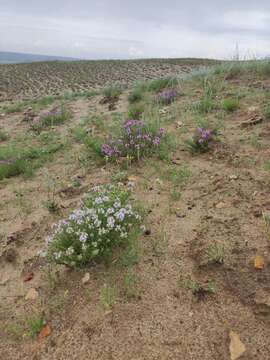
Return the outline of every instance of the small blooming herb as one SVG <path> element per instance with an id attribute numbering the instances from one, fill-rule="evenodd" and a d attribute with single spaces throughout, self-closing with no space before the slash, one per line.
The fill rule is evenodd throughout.
<path id="1" fill-rule="evenodd" d="M 157 98 L 157 102 L 165 105 L 169 105 L 170 104 L 176 99 L 177 95 L 177 91 L 173 89 L 166 90 L 162 90 L 164 91 L 160 92 Z"/>
<path id="2" fill-rule="evenodd" d="M 139 120 L 134 120 L 130 119 L 130 120 L 125 121 L 122 127 L 120 137 L 118 138 L 110 138 L 107 143 L 102 145 L 101 149 L 103 154 L 109 159 L 115 159 L 119 157 L 125 157 L 131 159 L 135 159 L 139 160 L 141 157 L 150 156 L 156 149 L 160 144 L 164 135 L 164 129 L 153 129 L 146 125 L 143 121 Z"/>
<path id="3" fill-rule="evenodd" d="M 188 148 L 191 152 L 205 152 L 209 150 L 209 145 L 214 141 L 215 131 L 209 129 L 198 127 L 196 130 L 194 135 L 192 139 L 186 141 Z"/>
<path id="4" fill-rule="evenodd" d="M 82 207 L 73 211 L 67 219 L 61 221 L 53 227 L 53 233 L 51 237 L 46 239 L 47 247 L 47 255 L 51 261 L 61 264 L 65 264 L 71 266 L 81 266 L 87 264 L 94 258 L 98 256 L 102 256 L 111 251 L 112 248 L 120 244 L 127 239 L 132 228 L 140 223 L 141 217 L 133 208 L 129 201 L 130 193 L 113 186 L 101 186 L 95 188 L 89 193 L 85 199 Z"/>

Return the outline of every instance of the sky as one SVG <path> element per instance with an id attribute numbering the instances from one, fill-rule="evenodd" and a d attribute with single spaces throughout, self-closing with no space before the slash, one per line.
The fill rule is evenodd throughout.
<path id="1" fill-rule="evenodd" d="M 131 0 L 0 0 L 0 51 L 9 51 L 62 56 L 90 59 L 109 59 L 165 57 L 196 57 L 232 59 L 235 55 L 237 46 L 241 58 L 261 57 L 270 56 L 270 0 Z"/>

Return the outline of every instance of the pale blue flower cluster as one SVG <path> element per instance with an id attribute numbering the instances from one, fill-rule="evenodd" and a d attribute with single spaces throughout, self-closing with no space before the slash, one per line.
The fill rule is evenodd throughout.
<path id="1" fill-rule="evenodd" d="M 113 186 L 96 187 L 86 196 L 82 207 L 73 211 L 67 219 L 61 221 L 54 226 L 54 230 L 51 237 L 46 239 L 48 250 L 48 256 L 55 262 L 73 266 L 85 264 L 98 255 L 101 256 L 107 252 L 114 246 L 119 244 L 126 239 L 133 226 L 140 223 L 141 219 L 140 215 L 135 211 L 129 201 L 129 192 Z"/>

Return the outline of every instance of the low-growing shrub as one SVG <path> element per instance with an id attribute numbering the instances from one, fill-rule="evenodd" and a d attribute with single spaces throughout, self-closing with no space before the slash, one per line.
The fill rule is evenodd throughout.
<path id="1" fill-rule="evenodd" d="M 70 266 L 82 266 L 87 264 L 92 260 L 97 257 L 101 258 L 111 253 L 112 248 L 126 242 L 131 232 L 138 229 L 141 218 L 140 216 L 130 203 L 130 192 L 111 185 L 95 187 L 86 197 L 81 208 L 76 210 L 66 219 L 56 224 L 54 232 L 51 237 L 47 239 L 47 257 L 53 262 Z"/>
<path id="2" fill-rule="evenodd" d="M 208 151 L 209 150 L 209 146 L 214 139 L 215 133 L 213 130 L 204 128 L 198 127 L 195 132 L 192 139 L 190 139 L 186 140 L 186 144 L 187 148 L 191 153 L 204 152 Z"/>
<path id="3" fill-rule="evenodd" d="M 177 95 L 177 91 L 173 89 L 165 90 L 164 90 L 160 93 L 159 94 L 157 98 L 157 102 L 160 104 L 164 105 L 168 105 L 170 104 L 176 99 Z"/>
<path id="4" fill-rule="evenodd" d="M 154 126 L 148 125 L 144 122 L 140 120 L 127 120 L 123 124 L 119 138 L 110 138 L 108 143 L 103 144 L 101 149 L 104 156 L 110 159 L 115 159 L 121 157 L 126 157 L 132 160 L 139 160 L 140 158 L 152 155 L 161 145 L 163 139 L 164 133 L 164 129 Z"/>
<path id="5" fill-rule="evenodd" d="M 223 110 L 227 112 L 233 112 L 239 108 L 239 103 L 238 99 L 228 98 L 229 99 L 224 99 L 221 104 Z"/>

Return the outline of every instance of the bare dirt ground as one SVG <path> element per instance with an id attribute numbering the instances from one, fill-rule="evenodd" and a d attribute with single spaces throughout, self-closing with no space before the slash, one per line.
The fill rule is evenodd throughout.
<path id="1" fill-rule="evenodd" d="M 137 246 L 132 253 L 126 254 L 124 249 L 117 249 L 111 261 L 94 264 L 79 272 L 59 266 L 51 267 L 36 254 L 41 249 L 52 224 L 63 218 L 79 205 L 84 193 L 93 185 L 110 182 L 119 171 L 116 165 L 85 164 L 81 159 L 85 146 L 74 139 L 70 131 L 87 118 L 86 129 L 98 136 L 102 131 L 92 116 L 102 116 L 105 123 L 112 123 L 119 114 L 126 116 L 128 91 L 121 95 L 115 111 L 111 112 L 100 103 L 100 97 L 70 101 L 68 106 L 73 116 L 71 120 L 51 130 L 68 143 L 64 149 L 60 150 L 28 179 L 20 176 L 2 180 L 0 184 L 1 257 L 0 290 L 0 352 L 4 360 L 34 359 L 45 360 L 90 359 L 157 360 L 162 359 L 197 360 L 225 360 L 233 358 L 230 352 L 230 332 L 237 333 L 245 349 L 242 360 L 268 360 L 270 356 L 270 268 L 269 233 L 262 214 L 270 211 L 269 188 L 269 144 L 270 124 L 263 117 L 263 108 L 269 100 L 270 79 L 246 75 L 224 81 L 224 85 L 216 96 L 217 103 L 228 96 L 239 95 L 240 105 L 236 112 L 226 113 L 217 108 L 203 116 L 212 124 L 219 123 L 219 142 L 210 152 L 193 156 L 184 149 L 183 141 L 191 136 L 196 125 L 196 116 L 189 106 L 200 99 L 202 91 L 198 79 L 181 84 L 181 95 L 175 103 L 162 109 L 160 116 L 165 118 L 167 130 L 176 136 L 178 144 L 169 162 L 149 159 L 129 168 L 128 174 L 133 186 L 134 196 L 148 212 L 144 225 L 151 231 L 139 238 Z M 1 117 L 1 124 L 11 137 L 23 137 L 30 133 L 29 124 L 22 121 L 22 112 Z M 28 334 L 29 319 L 42 316 L 50 328 L 49 336 L 31 338 Z M 219 264 L 206 254 L 211 246 L 221 246 L 224 250 L 224 258 Z M 51 193 L 51 181 L 54 185 L 53 194 L 59 206 L 58 213 L 50 213 L 44 204 Z M 109 307 L 104 306 L 101 293 L 105 286 L 115 290 L 114 300 Z M 127 270 L 127 263 L 131 265 L 137 281 L 128 285 L 132 295 L 127 297 L 127 286 L 123 280 Z M 243 122 L 259 117 L 263 118 L 257 125 L 243 126 Z M 169 173 L 180 170 L 180 180 L 175 183 Z M 37 292 L 33 299 L 25 299 L 31 288 Z M 91 279 L 84 285 L 81 280 L 87 271 Z M 259 257 L 263 260 L 261 266 L 255 266 L 254 260 Z M 172 196 L 172 191 L 179 191 L 179 197 Z"/>

